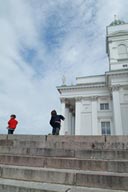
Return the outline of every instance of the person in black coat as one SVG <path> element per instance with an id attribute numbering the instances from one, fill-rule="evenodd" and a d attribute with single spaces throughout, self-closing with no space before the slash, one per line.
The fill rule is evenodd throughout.
<path id="1" fill-rule="evenodd" d="M 65 121 L 63 120 L 65 119 L 64 116 L 60 115 L 57 114 L 56 110 L 52 110 L 54 111 L 51 111 L 51 117 L 50 122 L 49 122 L 53 129 L 52 130 L 52 135 L 59 135 L 59 133 L 61 126 L 61 120 Z"/>

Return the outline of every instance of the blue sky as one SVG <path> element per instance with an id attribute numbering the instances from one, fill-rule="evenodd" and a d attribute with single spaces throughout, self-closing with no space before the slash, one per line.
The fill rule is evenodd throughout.
<path id="1" fill-rule="evenodd" d="M 7 133 L 7 121 L 12 113 L 16 114 L 19 121 L 15 134 L 47 134 L 51 132 L 51 128 L 49 122 L 51 109 L 55 109 L 61 114 L 61 107 L 58 94 L 56 87 L 62 84 L 62 78 L 63 74 L 66 74 L 66 81 L 68 85 L 75 84 L 75 79 L 77 76 L 81 76 L 101 74 L 108 70 L 108 59 L 106 54 L 105 45 L 106 26 L 110 24 L 114 19 L 114 15 L 117 14 L 119 18 L 128 23 L 127 9 L 128 5 L 128 0 L 55 0 L 0 0 L 0 67 L 0 133 Z"/>

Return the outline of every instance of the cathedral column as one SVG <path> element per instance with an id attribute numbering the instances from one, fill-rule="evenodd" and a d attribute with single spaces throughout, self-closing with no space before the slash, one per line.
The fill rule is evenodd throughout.
<path id="1" fill-rule="evenodd" d="M 119 86 L 113 86 L 112 89 L 113 103 L 113 110 L 114 120 L 115 134 L 118 135 L 123 135 L 122 125 L 121 112 L 120 103 L 119 90 Z"/>
<path id="2" fill-rule="evenodd" d="M 68 134 L 71 135 L 72 133 L 72 113 L 70 109 L 69 110 L 69 117 L 68 130 Z"/>
<path id="3" fill-rule="evenodd" d="M 75 119 L 74 112 L 72 106 L 70 106 L 69 119 L 69 125 L 70 123 L 69 129 L 69 133 L 70 135 L 74 135 L 75 133 Z"/>
<path id="4" fill-rule="evenodd" d="M 74 135 L 75 135 L 75 115 L 76 114 L 72 113 L 72 130 L 71 134 Z"/>
<path id="5" fill-rule="evenodd" d="M 63 98 L 61 98 L 61 114 L 65 117 L 66 116 L 66 112 L 65 107 L 66 109 L 65 103 L 65 99 Z M 65 121 L 61 121 L 61 124 L 60 135 L 64 135 L 65 133 Z"/>
<path id="6" fill-rule="evenodd" d="M 65 114 L 65 122 L 64 126 L 65 124 L 64 128 L 65 126 L 64 132 L 65 130 L 64 135 L 68 135 L 69 133 L 69 109 L 67 104 L 66 103 Z"/>
<path id="7" fill-rule="evenodd" d="M 98 135 L 98 131 L 97 120 L 97 97 L 92 97 L 92 135 Z"/>
<path id="8" fill-rule="evenodd" d="M 80 132 L 81 126 L 81 99 L 79 96 L 77 99 L 76 97 L 75 106 L 75 118 L 76 116 L 75 123 L 75 135 L 79 135 L 82 133 Z"/>

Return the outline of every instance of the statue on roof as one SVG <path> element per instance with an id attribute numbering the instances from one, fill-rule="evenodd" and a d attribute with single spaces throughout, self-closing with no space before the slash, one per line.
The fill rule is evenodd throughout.
<path id="1" fill-rule="evenodd" d="M 64 74 L 62 77 L 62 85 L 65 86 L 66 84 L 66 78 Z"/>
<path id="2" fill-rule="evenodd" d="M 114 15 L 114 21 L 109 25 L 112 26 L 124 24 L 126 23 L 122 20 L 118 19 L 118 16 L 116 15 Z"/>

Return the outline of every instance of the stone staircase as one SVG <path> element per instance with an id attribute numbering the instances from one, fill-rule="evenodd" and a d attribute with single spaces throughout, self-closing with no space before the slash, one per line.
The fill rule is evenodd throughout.
<path id="1" fill-rule="evenodd" d="M 52 136 L 16 135 L 0 135 L 0 192 L 95 192 L 119 192 L 128 191 L 128 136 Z"/>

